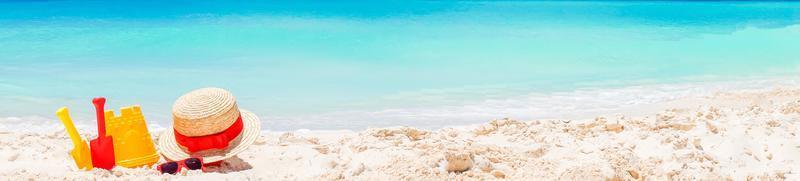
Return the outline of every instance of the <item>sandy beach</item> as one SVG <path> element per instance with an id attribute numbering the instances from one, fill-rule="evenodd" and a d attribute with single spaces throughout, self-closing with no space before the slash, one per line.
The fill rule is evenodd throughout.
<path id="1" fill-rule="evenodd" d="M 620 1 L 588 0 L 480 1 L 195 1 L 0 0 L 0 180 L 311 180 L 423 180 L 523 180 L 633 181 L 690 180 L 800 180 L 800 18 L 800 1 Z"/>
<path id="2" fill-rule="evenodd" d="M 321 131 L 265 132 L 248 150 L 237 157 L 227 160 L 219 167 L 212 168 L 210 173 L 191 171 L 176 175 L 161 175 L 153 168 L 130 169 L 118 167 L 111 171 L 100 170 L 78 171 L 67 152 L 73 147 L 64 129 L 48 133 L 1 131 L 0 136 L 0 178 L 11 180 L 197 180 L 406 180 L 490 180 L 497 179 L 520 180 L 761 180 L 800 180 L 800 140 L 797 136 L 797 122 L 800 118 L 800 89 L 776 88 L 766 91 L 727 91 L 707 96 L 678 99 L 583 120 L 556 119 L 552 120 L 516 120 L 512 118 L 492 120 L 485 124 L 449 127 L 436 130 L 425 130 L 408 127 L 375 128 L 358 131 Z M 95 137 L 85 133 L 83 137 Z"/>

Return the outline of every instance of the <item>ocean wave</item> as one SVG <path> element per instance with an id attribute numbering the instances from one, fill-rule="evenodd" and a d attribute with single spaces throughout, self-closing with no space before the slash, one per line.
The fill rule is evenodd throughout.
<path id="1" fill-rule="evenodd" d="M 490 99 L 464 104 L 417 108 L 391 108 L 374 111 L 339 111 L 313 115 L 289 117 L 278 117 L 262 116 L 262 120 L 265 124 L 263 129 L 276 130 L 315 129 L 362 129 L 372 127 L 401 126 L 410 126 L 433 129 L 449 126 L 474 124 L 483 123 L 489 120 L 506 118 L 523 119 L 582 119 L 594 116 L 613 113 L 628 109 L 676 100 L 710 96 L 720 92 L 739 91 L 765 91 L 780 88 L 793 88 L 800 87 L 800 79 L 787 77 L 765 79 L 704 82 L 678 83 L 630 86 L 619 88 L 600 88 L 548 93 L 530 93 L 525 95 L 499 99 Z"/>
<path id="2" fill-rule="evenodd" d="M 781 88 L 800 88 L 800 79 L 793 77 L 774 77 L 743 80 L 715 81 L 698 81 L 686 83 L 668 83 L 645 85 L 626 86 L 618 88 L 586 88 L 569 91 L 543 92 L 534 92 L 501 98 L 494 97 L 482 100 L 463 102 L 450 102 L 446 105 L 428 105 L 424 106 L 398 105 L 376 110 L 358 110 L 336 111 L 314 114 L 306 114 L 286 116 L 260 115 L 264 131 L 282 131 L 303 129 L 322 130 L 358 130 L 372 127 L 411 126 L 429 129 L 435 129 L 451 126 L 460 126 L 481 123 L 494 119 L 511 118 L 524 120 L 535 119 L 585 119 L 600 115 L 609 114 L 633 108 L 677 100 L 710 96 L 720 92 L 741 91 L 763 91 Z M 21 130 L 34 132 L 51 131 L 63 129 L 61 123 L 53 117 L 33 116 L 0 117 L 0 131 L 17 131 Z M 167 115 L 155 114 L 147 114 L 146 118 L 151 131 L 160 131 L 169 128 L 171 123 Z M 93 119 L 77 117 L 74 122 L 79 129 L 95 132 L 96 128 Z M 435 94 L 447 94 L 447 91 L 424 91 Z M 425 96 L 418 94 L 403 94 L 412 97 Z M 404 98 L 395 96 L 391 99 L 402 99 Z"/>

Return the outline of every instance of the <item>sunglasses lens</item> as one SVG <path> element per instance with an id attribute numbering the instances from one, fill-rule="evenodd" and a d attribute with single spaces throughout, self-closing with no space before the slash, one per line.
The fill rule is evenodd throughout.
<path id="1" fill-rule="evenodd" d="M 189 168 L 191 170 L 195 170 L 200 169 L 202 168 L 202 164 L 203 164 L 200 159 L 196 158 L 188 158 L 190 159 L 186 159 L 184 163 L 188 169 Z"/>
<path id="2" fill-rule="evenodd" d="M 160 166 L 161 173 L 175 174 L 177 172 L 178 168 L 178 163 L 174 162 L 168 162 L 161 165 Z"/>

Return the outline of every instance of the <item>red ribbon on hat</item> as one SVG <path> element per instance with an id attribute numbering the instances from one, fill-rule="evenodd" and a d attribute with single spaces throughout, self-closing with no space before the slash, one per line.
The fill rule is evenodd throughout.
<path id="1" fill-rule="evenodd" d="M 181 134 L 176 130 L 173 129 L 177 143 L 187 148 L 189 152 L 194 152 L 206 150 L 211 149 L 222 149 L 228 147 L 229 143 L 239 135 L 242 131 L 243 127 L 243 123 L 242 119 L 240 115 L 234 123 L 228 128 L 222 132 L 210 135 L 202 136 L 186 136 Z"/>

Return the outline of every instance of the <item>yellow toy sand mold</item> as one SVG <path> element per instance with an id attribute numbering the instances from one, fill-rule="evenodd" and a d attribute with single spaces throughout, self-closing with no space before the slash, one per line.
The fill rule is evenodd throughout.
<path id="1" fill-rule="evenodd" d="M 131 168 L 143 166 L 151 166 L 157 162 L 160 158 L 157 153 L 150 134 L 146 126 L 146 123 L 142 114 L 140 106 L 134 106 L 124 107 L 120 109 L 121 116 L 115 116 L 113 110 L 105 110 L 106 130 L 107 135 L 113 136 L 114 152 L 116 161 L 116 165 Z"/>
<path id="2" fill-rule="evenodd" d="M 70 153 L 79 169 L 91 170 L 93 168 L 90 150 L 86 140 L 81 138 L 76 129 L 69 115 L 67 107 L 63 107 L 57 110 L 56 114 L 63 124 L 71 139 L 73 141 L 74 149 L 70 151 Z"/>

